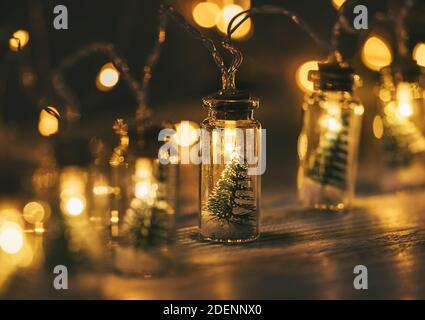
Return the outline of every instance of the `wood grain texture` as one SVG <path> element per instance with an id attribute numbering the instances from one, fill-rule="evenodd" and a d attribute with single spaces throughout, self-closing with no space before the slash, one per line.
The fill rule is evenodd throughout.
<path id="1" fill-rule="evenodd" d="M 135 254 L 128 252 L 124 255 L 112 255 L 96 273 L 87 270 L 71 271 L 69 282 L 70 289 L 62 292 L 54 290 L 52 286 L 53 276 L 50 269 L 17 272 L 15 278 L 2 298 L 71 299 L 75 298 L 90 299 L 100 298 L 117 299 L 385 299 L 404 299 L 425 298 L 425 190 L 402 193 L 359 198 L 350 212 L 341 213 L 306 211 L 296 207 L 294 197 L 277 193 L 264 197 L 263 205 L 262 232 L 260 239 L 253 243 L 242 245 L 209 244 L 198 241 L 197 227 L 185 227 L 178 230 L 176 246 L 158 256 L 155 252 Z M 354 267 L 360 264 L 367 266 L 369 274 L 369 290 L 358 291 L 353 288 Z M 197 216 L 184 216 L 184 225 L 197 225 Z"/>
<path id="2" fill-rule="evenodd" d="M 261 238 L 256 242 L 245 245 L 227 245 L 202 243 L 197 240 L 197 229 L 193 227 L 180 229 L 178 233 L 179 269 L 172 275 L 149 279 L 125 278 L 112 275 L 105 277 L 102 290 L 107 298 L 159 299 L 330 299 L 376 299 L 391 298 L 402 299 L 425 298 L 425 193 L 420 191 L 407 193 L 391 194 L 358 199 L 353 210 L 346 213 L 339 213 L 307 211 L 269 199 L 264 209 Z M 354 267 L 360 264 L 367 266 L 369 273 L 369 290 L 358 291 L 353 288 Z"/>

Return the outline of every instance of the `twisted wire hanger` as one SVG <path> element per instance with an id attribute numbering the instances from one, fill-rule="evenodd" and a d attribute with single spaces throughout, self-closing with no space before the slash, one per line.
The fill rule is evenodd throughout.
<path id="1" fill-rule="evenodd" d="M 287 17 L 310 36 L 314 41 L 323 51 L 327 52 L 331 51 L 331 47 L 317 35 L 303 18 L 297 14 L 285 8 L 272 5 L 264 5 L 259 7 L 255 7 L 242 11 L 234 16 L 230 21 L 227 28 L 227 33 L 222 42 L 223 47 L 230 51 L 233 55 L 233 59 L 231 65 L 227 71 L 232 74 L 233 80 L 236 73 L 239 69 L 243 61 L 241 51 L 233 44 L 232 37 L 233 33 L 247 20 L 256 15 L 261 14 L 274 14 L 283 15 Z"/>

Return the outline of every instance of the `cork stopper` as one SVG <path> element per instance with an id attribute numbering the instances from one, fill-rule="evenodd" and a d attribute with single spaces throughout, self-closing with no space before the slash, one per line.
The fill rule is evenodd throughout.
<path id="1" fill-rule="evenodd" d="M 314 70 L 309 72 L 309 80 L 313 82 L 315 90 L 330 91 L 341 91 L 352 92 L 355 82 L 355 76 L 354 72 L 352 68 L 346 64 L 340 62 L 334 61 L 319 63 L 319 71 Z"/>
<path id="2" fill-rule="evenodd" d="M 219 110 L 220 111 L 247 111 L 252 110 L 258 108 L 259 104 L 259 100 L 251 95 L 248 91 L 232 90 L 222 90 L 216 93 L 215 93 L 203 98 L 203 104 L 206 108 Z"/>

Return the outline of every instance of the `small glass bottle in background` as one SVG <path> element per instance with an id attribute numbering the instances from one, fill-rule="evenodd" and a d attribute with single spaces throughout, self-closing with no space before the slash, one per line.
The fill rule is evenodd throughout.
<path id="1" fill-rule="evenodd" d="M 424 79 L 423 69 L 410 59 L 404 58 L 398 58 L 389 66 L 381 70 L 381 85 L 379 91 L 379 112 L 375 117 L 373 123 L 373 131 L 380 144 L 384 164 L 380 185 L 383 191 L 393 191 L 411 187 L 425 186 L 425 103 L 423 83 Z"/>
<path id="2" fill-rule="evenodd" d="M 120 177 L 125 183 L 125 188 L 122 190 L 125 210 L 121 225 L 120 236 L 123 243 L 141 249 L 147 249 L 172 243 L 175 232 L 175 215 L 177 207 L 178 173 L 178 167 L 175 163 L 161 164 L 159 157 L 170 157 L 169 153 L 159 153 L 160 145 L 158 138 L 159 132 L 164 128 L 160 126 L 152 126 L 144 130 L 142 138 L 130 132 L 129 139 L 129 147 L 125 155 L 125 166 L 124 175 Z"/>
<path id="3" fill-rule="evenodd" d="M 120 145 L 115 149 L 110 163 L 114 171 L 114 188 L 120 188 L 111 213 L 111 228 L 113 241 L 114 267 L 121 272 L 127 274 L 157 276 L 168 272 L 175 267 L 178 260 L 173 245 L 175 238 L 175 220 L 178 185 L 178 165 L 172 161 L 167 164 L 162 164 L 160 160 L 171 156 L 166 152 L 159 152 L 161 145 L 158 139 L 162 126 L 151 126 L 144 129 L 142 134 L 132 131 L 122 135 Z"/>
<path id="4" fill-rule="evenodd" d="M 201 123 L 201 149 L 202 155 L 200 197 L 200 235 L 203 240 L 215 242 L 246 242 L 256 240 L 259 235 L 259 224 L 261 188 L 260 175 L 250 174 L 250 168 L 258 165 L 258 161 L 252 161 L 260 158 L 261 146 L 261 124 L 254 117 L 254 109 L 258 108 L 259 101 L 250 97 L 248 93 L 238 92 L 231 94 L 216 94 L 203 99 L 204 106 L 208 109 L 208 117 Z"/>
<path id="5" fill-rule="evenodd" d="M 310 95 L 306 96 L 304 106 L 303 127 L 298 142 L 298 153 L 300 161 L 298 175 L 298 191 L 300 200 L 305 207 L 329 210 L 344 210 L 349 206 L 354 196 L 357 165 L 357 157 L 362 117 L 364 109 L 361 103 L 353 94 L 355 75 L 350 67 L 340 62 L 332 61 L 319 64 L 319 70 L 310 73 L 310 78 L 314 83 L 315 91 Z"/>
<path id="6" fill-rule="evenodd" d="M 57 162 L 59 175 L 58 184 L 58 198 L 61 210 L 64 216 L 70 218 L 75 218 L 80 217 L 90 221 L 92 213 L 92 182 L 90 178 L 89 171 L 92 161 L 91 153 L 89 147 L 89 142 L 85 139 L 74 138 L 76 139 L 62 138 L 55 143 L 55 157 Z"/>

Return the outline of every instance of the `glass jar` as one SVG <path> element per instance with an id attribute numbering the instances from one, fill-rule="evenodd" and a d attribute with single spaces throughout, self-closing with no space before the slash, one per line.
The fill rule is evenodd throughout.
<path id="1" fill-rule="evenodd" d="M 421 71 L 415 63 L 413 70 L 399 70 L 394 65 L 381 69 L 381 84 L 379 92 L 379 113 L 375 118 L 373 124 L 374 135 L 379 141 L 385 166 L 381 181 L 382 190 L 391 191 L 408 187 L 421 186 L 425 185 L 425 102 L 423 90 L 420 84 Z"/>
<path id="2" fill-rule="evenodd" d="M 111 231 L 113 239 L 113 264 L 115 269 L 121 273 L 148 276 L 158 276 L 170 273 L 178 259 L 175 255 L 175 250 L 171 250 L 175 234 L 175 217 L 177 201 L 178 179 L 178 167 L 176 163 L 164 160 L 170 158 L 170 152 L 160 152 L 159 134 L 164 126 L 154 126 L 144 127 L 142 132 L 128 132 L 128 125 L 120 119 L 115 122 L 114 128 L 119 137 L 120 143 L 114 150 L 110 162 L 113 172 L 113 186 L 117 191 L 111 214 Z"/>
<path id="3" fill-rule="evenodd" d="M 143 139 L 137 138 L 138 134 L 128 136 L 128 149 L 123 154 L 123 161 L 117 168 L 121 167 L 122 176 L 118 177 L 124 182 L 121 193 L 124 211 L 124 217 L 111 217 L 111 221 L 119 225 L 119 237 L 124 244 L 137 248 L 144 249 L 166 245 L 172 242 L 174 235 L 174 222 L 177 198 L 177 165 L 172 163 L 165 165 L 161 164 L 160 157 L 170 157 L 168 153 L 159 155 L 158 135 L 162 127 L 158 126 L 152 126 L 144 130 Z"/>
<path id="4" fill-rule="evenodd" d="M 304 106 L 303 127 L 298 142 L 299 167 L 298 176 L 298 192 L 301 203 L 306 207 L 319 209 L 342 210 L 348 207 L 354 195 L 357 166 L 357 158 L 362 116 L 364 109 L 362 105 L 352 94 L 354 79 L 351 68 L 331 63 L 319 64 L 319 70 L 316 75 L 311 76 L 315 82 L 315 91 L 310 95 L 306 96 Z"/>
<path id="5" fill-rule="evenodd" d="M 60 192 L 60 207 L 63 213 L 67 216 L 76 217 L 76 216 L 85 215 L 89 216 L 90 212 L 90 197 L 88 197 L 89 191 L 87 186 L 88 184 L 88 172 L 83 168 L 75 166 L 68 166 L 61 169 L 59 180 L 60 186 L 59 188 Z"/>
<path id="6" fill-rule="evenodd" d="M 175 179 L 173 172 L 175 165 L 161 165 L 158 159 L 140 156 L 134 159 L 129 169 L 129 186 L 127 189 L 127 197 L 128 201 L 124 221 L 123 232 L 127 242 L 135 247 L 146 248 L 168 244 L 172 240 L 174 233 L 174 229 L 175 199 L 173 195 L 175 191 L 175 184 L 169 183 Z M 169 187 L 174 185 L 174 190 Z"/>
<path id="7" fill-rule="evenodd" d="M 92 162 L 92 157 L 87 139 L 80 138 L 64 138 L 55 144 L 55 153 L 59 170 L 57 204 L 60 208 L 52 207 L 53 212 L 59 211 L 63 214 L 54 217 L 66 237 L 68 252 L 71 260 L 80 261 L 85 261 L 89 265 L 98 259 L 102 258 L 103 252 L 101 249 L 102 235 L 97 227 L 99 221 L 93 211 L 93 184 L 90 173 L 90 165 Z"/>
<path id="8" fill-rule="evenodd" d="M 259 226 L 261 182 L 258 167 L 261 160 L 261 124 L 253 118 L 254 109 L 258 108 L 259 100 L 251 98 L 247 93 L 236 93 L 228 95 L 220 93 L 203 99 L 203 104 L 208 110 L 208 116 L 201 124 L 201 151 L 202 157 L 200 189 L 200 235 L 203 240 L 218 242 L 246 242 L 256 240 L 259 235 Z"/>

